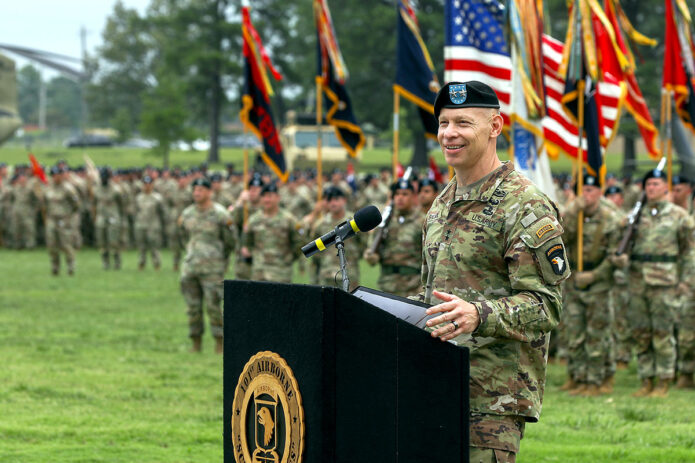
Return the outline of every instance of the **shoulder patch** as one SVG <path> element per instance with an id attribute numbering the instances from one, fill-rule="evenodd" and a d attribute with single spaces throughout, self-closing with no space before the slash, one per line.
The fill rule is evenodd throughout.
<path id="1" fill-rule="evenodd" d="M 547 224 L 541 226 L 535 233 L 539 239 L 542 239 L 543 235 L 555 229 L 555 228 L 552 223 L 545 223 Z"/>
<path id="2" fill-rule="evenodd" d="M 564 247 L 562 243 L 551 246 L 545 253 L 547 259 L 550 264 L 553 271 L 556 275 L 563 275 L 566 269 L 566 263 L 564 258 L 565 256 Z"/>

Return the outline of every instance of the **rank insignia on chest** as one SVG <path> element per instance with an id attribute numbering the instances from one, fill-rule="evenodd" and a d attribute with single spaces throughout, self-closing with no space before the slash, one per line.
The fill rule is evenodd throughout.
<path id="1" fill-rule="evenodd" d="M 564 248 L 562 244 L 556 244 L 546 251 L 546 256 L 555 274 L 560 275 L 564 273 L 566 266 Z"/>

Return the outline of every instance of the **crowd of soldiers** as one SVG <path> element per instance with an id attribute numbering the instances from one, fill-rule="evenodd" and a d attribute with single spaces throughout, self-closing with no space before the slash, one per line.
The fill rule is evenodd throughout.
<path id="1" fill-rule="evenodd" d="M 75 250 L 86 244 L 99 248 L 104 269 L 121 269 L 121 249 L 139 250 L 138 269 L 144 270 L 149 254 L 155 271 L 162 266 L 159 250 L 166 246 L 173 251 L 172 269 L 181 271 L 181 289 L 188 307 L 189 331 L 194 351 L 200 351 L 204 304 L 218 352 L 222 352 L 222 280 L 232 260 L 235 278 L 291 283 L 295 259 L 312 284 L 341 286 L 338 256 L 330 249 L 307 260 L 301 257 L 300 246 L 349 219 L 359 208 L 372 204 L 382 210 L 390 201 L 395 213 L 377 247 L 374 234 L 359 234 L 350 242 L 347 257 L 351 289 L 360 284 L 359 259 L 380 267 L 379 289 L 402 296 L 415 295 L 422 287 L 422 223 L 442 186 L 426 176 L 392 182 L 390 168 L 354 181 L 337 169 L 323 180 L 320 202 L 316 174 L 311 171 L 297 171 L 281 186 L 267 174 L 255 173 L 245 183 L 243 174 L 228 164 L 226 172 L 209 172 L 206 166 L 188 169 L 113 169 L 102 167 L 91 174 L 84 168 L 70 169 L 64 161 L 48 169 L 50 177 L 45 185 L 29 166 L 0 166 L 0 240 L 7 249 L 31 249 L 44 243 L 49 252 L 52 275 L 60 274 L 60 253 L 64 253 L 68 275 L 75 274 Z M 663 173 L 654 169 L 637 183 L 608 175 L 603 188 L 593 176 L 584 175 L 582 195 L 577 196 L 571 177 L 556 177 L 556 191 L 569 258 L 573 276 L 564 283 L 564 307 L 561 325 L 551 339 L 551 356 L 567 363 L 568 381 L 561 387 L 571 395 L 594 396 L 611 393 L 616 369 L 625 368 L 635 355 L 641 386 L 635 396 L 665 397 L 670 383 L 677 379 L 677 388 L 692 388 L 695 369 L 695 307 L 692 286 L 695 282 L 695 229 L 691 183 L 683 176 L 673 176 L 671 193 Z M 644 189 L 647 198 L 628 251 L 620 255 L 615 252 L 626 230 L 628 214 Z M 581 260 L 578 247 L 580 227 L 582 238 Z"/>

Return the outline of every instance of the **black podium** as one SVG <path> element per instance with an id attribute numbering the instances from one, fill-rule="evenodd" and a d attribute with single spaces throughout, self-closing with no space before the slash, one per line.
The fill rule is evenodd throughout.
<path id="1" fill-rule="evenodd" d="M 308 463 L 348 462 L 353 463 L 468 462 L 468 350 L 435 340 L 427 333 L 337 288 L 229 280 L 224 282 L 224 441 L 225 463 L 254 461 L 248 456 L 256 446 L 265 453 L 256 461 L 298 461 L 301 450 L 301 461 Z M 279 399 L 263 394 L 273 388 L 259 379 L 260 370 L 275 374 Z M 301 449 L 290 442 L 286 431 L 303 419 Z M 271 352 L 284 360 L 297 381 L 291 381 L 275 360 L 263 360 L 261 353 Z M 294 397 L 292 382 L 301 396 L 302 417 L 290 411 Z M 236 419 L 236 433 L 232 436 L 232 422 Z"/>

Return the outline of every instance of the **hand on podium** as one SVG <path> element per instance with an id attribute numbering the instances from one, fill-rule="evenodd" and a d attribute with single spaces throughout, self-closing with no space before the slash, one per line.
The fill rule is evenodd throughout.
<path id="1" fill-rule="evenodd" d="M 426 314 L 431 315 L 441 313 L 443 314 L 427 321 L 427 326 L 432 327 L 438 325 L 443 325 L 431 332 L 432 337 L 437 337 L 444 341 L 448 341 L 462 334 L 471 333 L 477 328 L 480 323 L 480 318 L 476 307 L 468 302 L 454 295 L 437 291 L 433 291 L 433 295 L 444 302 L 427 309 Z"/>

